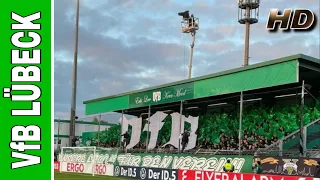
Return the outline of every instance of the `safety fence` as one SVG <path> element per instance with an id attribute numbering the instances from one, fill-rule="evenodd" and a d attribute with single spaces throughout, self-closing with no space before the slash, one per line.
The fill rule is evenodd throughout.
<path id="1" fill-rule="evenodd" d="M 278 149 L 261 149 L 257 151 L 255 150 L 232 150 L 210 149 L 204 149 L 198 148 L 200 149 L 194 149 L 188 150 L 183 152 L 183 154 L 202 155 L 241 155 L 258 156 L 256 155 L 263 156 L 284 156 L 295 157 L 300 156 L 300 152 L 299 149 L 291 149 L 279 151 Z M 148 153 L 163 154 L 180 154 L 179 150 L 177 149 L 165 148 L 155 148 L 157 149 L 149 150 Z M 320 149 L 309 149 L 305 151 L 305 156 L 311 158 L 320 158 Z M 119 152 L 126 153 L 145 153 L 146 151 L 147 150 L 140 148 L 136 148 L 138 149 L 127 149 L 129 150 L 120 149 Z"/>

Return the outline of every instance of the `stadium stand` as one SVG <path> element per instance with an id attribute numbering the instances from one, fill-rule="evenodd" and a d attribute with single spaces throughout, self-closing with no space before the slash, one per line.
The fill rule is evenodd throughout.
<path id="1" fill-rule="evenodd" d="M 254 150 L 268 147 L 299 129 L 299 120 L 297 116 L 300 111 L 300 107 L 296 105 L 290 105 L 290 106 L 267 108 L 269 107 L 258 107 L 249 109 L 244 111 L 243 124 L 244 127 L 243 134 L 242 150 Z M 238 150 L 238 128 L 239 124 L 238 117 L 238 113 L 234 112 L 234 113 L 228 112 L 230 113 L 210 113 L 199 117 L 198 140 L 198 148 L 209 149 L 234 150 Z M 117 146 L 120 129 L 120 124 L 101 133 L 101 145 L 106 147 Z M 308 149 L 315 148 L 319 143 L 320 124 L 316 124 L 316 125 L 308 127 Z M 306 115 L 304 119 L 304 124 L 306 125 L 320 118 L 320 110 L 315 106 L 308 105 L 310 106 L 305 106 L 304 111 Z M 171 130 L 171 119 L 169 115 L 161 131 L 160 129 L 158 148 L 159 147 L 169 141 Z M 293 136 L 295 137 L 285 143 L 285 149 L 298 148 L 299 144 L 299 136 Z M 141 136 L 141 143 L 134 148 L 145 148 L 144 142 L 146 133 Z"/>
<path id="2" fill-rule="evenodd" d="M 85 101 L 87 115 L 96 115 L 111 112 L 142 119 L 142 128 L 144 128 L 149 113 L 150 117 L 159 111 L 168 113 L 178 113 L 185 116 L 199 117 L 197 133 L 197 147 L 184 153 L 199 153 L 208 152 L 208 154 L 227 153 L 251 153 L 262 153 L 266 150 L 276 152 L 293 149 L 302 155 L 306 150 L 302 140 L 306 137 L 307 143 L 306 149 L 319 148 L 319 142 L 318 122 L 320 118 L 319 101 L 320 97 L 319 76 L 320 60 L 300 54 L 257 64 L 199 77 L 135 91 L 112 96 Z M 171 116 L 167 116 L 159 133 L 157 147 L 148 151 L 173 153 L 178 150 L 170 145 L 163 147 L 171 138 L 171 130 L 173 126 Z M 120 147 L 120 124 L 101 132 L 99 145 L 107 147 Z M 130 147 L 127 152 L 146 152 L 146 141 L 148 141 L 147 130 L 141 129 L 140 142 L 132 148 Z M 181 94 L 181 88 L 185 93 L 183 97 L 172 96 L 168 101 L 165 97 L 166 92 Z M 300 131 L 303 127 L 307 129 L 307 138 L 303 132 L 300 136 Z M 125 130 L 130 136 L 132 132 L 132 126 Z M 188 130 L 189 124 L 185 122 L 183 130 Z M 239 130 L 242 126 L 241 136 L 239 141 Z M 304 119 L 301 126 L 301 119 Z M 130 137 L 126 139 L 130 142 Z"/>

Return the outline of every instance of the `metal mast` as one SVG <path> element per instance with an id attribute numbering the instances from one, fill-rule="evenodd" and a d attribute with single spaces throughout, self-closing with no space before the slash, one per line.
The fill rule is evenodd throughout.
<path id="1" fill-rule="evenodd" d="M 192 37 L 192 41 L 190 45 L 191 48 L 190 53 L 190 58 L 188 68 L 188 79 L 190 79 L 191 78 L 192 68 L 193 53 L 195 40 L 196 31 L 199 29 L 199 18 L 194 17 L 193 14 L 190 17 L 189 12 L 187 9 L 187 11 L 178 13 L 179 16 L 182 16 L 182 20 L 181 25 L 182 29 L 182 33 L 190 33 Z"/>
<path id="2" fill-rule="evenodd" d="M 243 66 L 245 66 L 249 65 L 249 43 L 250 29 L 250 25 L 258 22 L 260 0 L 238 0 L 238 22 L 241 24 L 245 24 L 246 28 L 245 33 L 245 42 L 244 55 L 244 59 Z"/>
<path id="3" fill-rule="evenodd" d="M 74 56 L 74 63 L 73 68 L 72 87 L 72 96 L 70 118 L 70 131 L 69 142 L 70 146 L 72 142 L 72 138 L 75 137 L 75 129 L 76 111 L 76 98 L 77 80 L 77 65 L 78 47 L 78 39 L 79 21 L 79 8 L 80 0 L 77 0 L 76 16 L 75 33 L 75 37 Z"/>

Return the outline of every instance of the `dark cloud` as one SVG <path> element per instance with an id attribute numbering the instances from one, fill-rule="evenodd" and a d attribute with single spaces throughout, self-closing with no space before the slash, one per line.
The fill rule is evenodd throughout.
<path id="1" fill-rule="evenodd" d="M 238 11 L 236 2 L 204 1 L 188 1 L 176 0 L 150 1 L 118 0 L 81 0 L 80 13 L 78 76 L 77 101 L 77 112 L 78 116 L 84 116 L 84 108 L 83 101 L 175 81 L 185 79 L 187 75 L 187 66 L 189 58 L 189 44 L 191 40 L 190 35 L 183 35 L 180 30 L 180 18 L 176 13 L 188 9 L 200 19 L 200 29 L 197 35 L 194 55 L 193 76 L 197 76 L 242 66 L 244 37 L 244 26 L 237 23 Z M 265 26 L 270 8 L 290 8 L 285 0 L 264 0 L 261 4 L 259 23 L 251 25 L 251 35 L 250 62 L 255 63 L 293 54 L 302 53 L 319 58 L 319 24 L 313 32 L 305 33 L 270 33 L 266 31 Z M 71 92 L 74 45 L 75 17 L 75 0 L 55 0 L 55 7 L 55 113 L 56 117 L 65 118 L 69 117 L 71 98 Z M 307 1 L 301 0 L 295 0 L 291 2 L 293 8 L 300 7 L 313 9 L 315 13 L 319 11 L 319 0 L 311 0 Z"/>

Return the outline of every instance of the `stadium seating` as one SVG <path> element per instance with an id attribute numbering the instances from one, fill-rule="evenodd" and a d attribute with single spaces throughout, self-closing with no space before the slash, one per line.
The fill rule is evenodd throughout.
<path id="1" fill-rule="evenodd" d="M 307 149 L 320 149 L 320 122 L 318 122 L 312 125 L 307 128 Z M 296 136 L 294 136 L 288 140 L 284 142 L 283 147 L 284 150 L 293 149 L 298 149 L 300 144 L 300 138 L 297 134 Z"/>
<path id="2" fill-rule="evenodd" d="M 293 132 L 299 128 L 300 122 L 298 114 L 301 112 L 300 107 L 296 105 L 292 105 L 290 106 L 275 108 L 268 108 L 262 107 L 249 109 L 244 111 L 242 126 L 243 128 L 242 135 L 244 149 L 252 149 L 263 148 L 275 142 L 279 139 Z M 209 143 L 216 144 L 220 144 L 219 148 L 228 150 L 230 149 L 238 149 L 238 136 L 239 118 L 237 114 L 224 113 L 222 114 L 213 114 L 204 116 L 200 118 L 199 127 L 199 136 L 198 142 L 202 142 L 204 139 L 209 140 Z M 306 106 L 304 109 L 304 123 L 305 125 L 316 119 L 320 118 L 320 111 L 313 106 Z"/>

